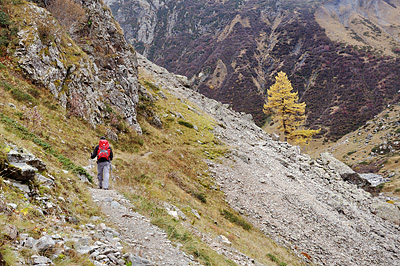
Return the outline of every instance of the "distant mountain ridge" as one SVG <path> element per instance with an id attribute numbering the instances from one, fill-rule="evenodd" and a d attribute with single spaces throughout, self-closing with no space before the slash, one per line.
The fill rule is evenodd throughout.
<path id="1" fill-rule="evenodd" d="M 207 96 L 232 105 L 235 110 L 252 114 L 258 125 L 264 124 L 267 118 L 262 112 L 266 89 L 273 84 L 276 73 L 282 70 L 288 74 L 294 88 L 300 92 L 301 100 L 307 102 L 308 126 L 323 127 L 328 138 L 335 139 L 357 128 L 381 111 L 385 105 L 397 100 L 400 83 L 395 74 L 400 72 L 400 61 L 396 54 L 399 46 L 396 10 L 400 7 L 399 0 L 387 1 L 316 1 L 211 1 L 201 2 L 189 0 L 181 1 L 126 1 L 108 0 L 107 3 L 124 30 L 127 40 L 134 45 L 135 49 L 156 63 L 175 73 L 188 76 L 199 91 Z M 340 32 L 355 13 L 360 21 L 362 15 L 366 16 L 359 24 L 366 21 L 369 30 L 365 37 L 361 28 L 358 33 L 349 26 L 349 34 L 342 38 L 333 38 L 335 32 Z M 375 13 L 369 10 L 375 9 L 387 14 L 385 23 L 372 19 Z M 379 30 L 386 39 L 390 39 L 380 52 L 383 43 L 373 33 Z M 339 26 L 326 29 L 325 25 L 333 25 L 336 18 Z M 347 40 L 351 35 L 358 46 Z M 352 15 L 346 15 L 349 10 L 354 10 Z M 383 33 L 392 29 L 389 34 Z"/>

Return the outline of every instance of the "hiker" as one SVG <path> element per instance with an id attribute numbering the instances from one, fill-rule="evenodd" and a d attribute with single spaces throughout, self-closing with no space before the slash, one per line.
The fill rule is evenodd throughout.
<path id="1" fill-rule="evenodd" d="M 99 143 L 95 148 L 92 154 L 91 155 L 91 159 L 93 159 L 97 156 L 98 175 L 99 187 L 101 189 L 109 190 L 109 178 L 111 167 L 111 162 L 113 158 L 113 153 L 111 148 L 108 142 L 105 137 L 101 137 Z"/>

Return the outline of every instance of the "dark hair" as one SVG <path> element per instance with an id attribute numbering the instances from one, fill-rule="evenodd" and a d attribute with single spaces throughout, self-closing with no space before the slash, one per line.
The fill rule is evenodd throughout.
<path id="1" fill-rule="evenodd" d="M 100 139 L 101 140 L 105 140 L 106 139 L 103 135 Z"/>

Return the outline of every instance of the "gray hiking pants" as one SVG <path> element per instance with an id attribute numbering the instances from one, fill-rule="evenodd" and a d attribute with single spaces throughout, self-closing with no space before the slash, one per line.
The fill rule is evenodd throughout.
<path id="1" fill-rule="evenodd" d="M 108 161 L 104 161 L 106 162 L 100 162 L 97 164 L 98 170 L 98 176 L 99 186 L 103 188 L 103 189 L 107 189 L 109 188 L 109 184 L 110 166 L 110 162 Z"/>

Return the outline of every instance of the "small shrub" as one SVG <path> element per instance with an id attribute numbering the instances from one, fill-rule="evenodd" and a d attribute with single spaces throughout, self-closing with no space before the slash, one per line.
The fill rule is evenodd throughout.
<path id="1" fill-rule="evenodd" d="M 105 112 L 110 113 L 110 114 L 114 112 L 112 108 L 109 104 L 105 104 L 106 108 L 105 107 Z"/>
<path id="2" fill-rule="evenodd" d="M 5 65 L 0 62 L 0 69 L 4 69 L 7 68 Z"/>
<path id="3" fill-rule="evenodd" d="M 349 155 L 349 156 L 357 152 L 356 150 L 352 151 L 351 151 L 346 154 Z"/>
<path id="4" fill-rule="evenodd" d="M 26 122 L 25 125 L 34 132 L 36 133 L 40 133 L 41 131 L 41 127 L 42 117 L 39 111 L 36 106 L 32 108 L 26 108 L 26 106 L 23 106 L 22 110 L 23 112 L 23 117 Z"/>
<path id="5" fill-rule="evenodd" d="M 191 192 L 193 193 L 191 194 L 203 203 L 207 203 L 207 201 L 206 197 L 204 193 L 195 192 Z"/>
<path id="6" fill-rule="evenodd" d="M 40 39 L 42 43 L 46 45 L 50 45 L 54 40 L 54 36 L 52 27 L 47 24 L 40 24 L 38 27 L 38 34 Z"/>
<path id="7" fill-rule="evenodd" d="M 83 118 L 87 117 L 88 113 L 88 108 L 84 105 L 85 98 L 82 94 L 78 93 L 75 91 L 73 91 L 68 98 L 67 105 L 67 117 L 73 116 Z"/>
<path id="8" fill-rule="evenodd" d="M 6 26 L 10 25 L 10 19 L 9 17 L 4 11 L 0 10 L 0 27 L 8 27 Z"/>
<path id="9" fill-rule="evenodd" d="M 400 193 L 400 188 L 398 188 L 393 191 L 396 193 Z"/>
<path id="10" fill-rule="evenodd" d="M 44 104 L 43 102 L 44 106 L 46 106 L 48 109 L 53 110 L 57 110 L 57 108 L 58 104 L 53 104 L 52 101 L 46 100 L 45 102 L 44 100 Z"/>
<path id="11" fill-rule="evenodd" d="M 221 212 L 221 213 L 224 217 L 226 219 L 233 223 L 234 223 L 240 226 L 244 229 L 248 231 L 248 230 L 252 229 L 252 225 L 239 216 L 236 215 L 227 210 L 223 209 Z"/>
<path id="12" fill-rule="evenodd" d="M 189 128 L 194 128 L 194 127 L 191 123 L 181 120 L 180 120 L 177 122 L 181 125 L 185 126 Z"/>
<path id="13" fill-rule="evenodd" d="M 270 260 L 276 263 L 280 266 L 285 266 L 288 264 L 286 263 L 281 261 L 274 255 L 270 253 L 267 254 L 267 255 Z"/>
<path id="14" fill-rule="evenodd" d="M 276 262 L 280 261 L 276 258 L 276 256 L 275 255 L 268 253 L 267 255 L 271 261 Z"/>

